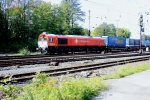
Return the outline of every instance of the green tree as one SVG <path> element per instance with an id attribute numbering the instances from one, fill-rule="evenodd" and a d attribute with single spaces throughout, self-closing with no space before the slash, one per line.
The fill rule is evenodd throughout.
<path id="1" fill-rule="evenodd" d="M 93 36 L 115 36 L 116 34 L 116 29 L 114 25 L 112 24 L 108 24 L 104 22 L 104 23 L 100 25 L 93 30 L 91 34 Z"/>
<path id="2" fill-rule="evenodd" d="M 70 31 L 73 29 L 70 29 L 75 27 L 73 26 L 76 26 L 78 21 L 83 21 L 83 16 L 84 18 L 85 14 L 81 9 L 81 7 L 79 1 L 80 0 L 62 0 L 61 5 L 64 15 L 63 18 L 64 16 L 64 21 L 63 26 L 65 27 L 63 27 L 65 31 L 64 30 L 64 34 L 69 34 L 69 33 L 73 34 L 73 31 Z"/>
<path id="3" fill-rule="evenodd" d="M 131 33 L 128 29 L 124 28 L 117 28 L 117 35 L 118 37 L 122 37 L 129 38 L 131 34 Z"/>
<path id="4" fill-rule="evenodd" d="M 78 21 L 83 21 L 84 12 L 81 9 L 80 5 L 79 0 L 62 0 L 62 3 L 59 5 L 53 5 L 49 2 L 50 3 L 45 2 L 42 0 L 0 0 L 0 23 L 1 27 L 0 32 L 0 45 L 4 45 L 3 46 L 6 50 L 17 51 L 25 47 L 32 48 L 30 49 L 35 48 L 37 41 L 38 36 L 41 32 L 45 31 L 54 34 L 70 34 L 85 35 L 87 30 L 82 28 L 78 25 Z M 3 1 L 8 1 L 6 2 Z"/>
<path id="5" fill-rule="evenodd" d="M 34 34 L 36 31 L 40 33 L 44 31 L 51 31 L 51 27 L 53 27 L 51 23 L 52 23 L 53 18 L 52 17 L 52 5 L 49 3 L 47 3 L 43 2 L 43 3 L 34 9 L 33 10 L 32 18 L 33 24 L 33 26 L 35 30 L 33 31 L 35 31 Z"/>
<path id="6" fill-rule="evenodd" d="M 29 43 L 29 39 L 31 34 L 30 31 L 31 29 L 29 25 L 29 2 L 23 2 L 23 0 L 22 1 L 18 0 L 5 0 L 8 2 L 3 2 L 6 7 L 5 8 L 5 12 L 7 20 L 5 23 L 6 25 L 7 23 L 7 30 L 9 31 L 5 32 L 5 34 L 9 34 L 8 37 L 5 38 L 10 40 L 9 41 L 2 43 L 5 44 L 5 47 L 7 50 L 12 49 L 13 51 L 17 51 L 18 49 L 28 45 Z M 7 43 L 10 46 L 6 46 Z"/>
<path id="7" fill-rule="evenodd" d="M 46 31 L 52 34 L 62 34 L 64 30 L 63 31 L 63 27 L 62 23 L 64 22 L 63 17 L 63 13 L 61 7 L 57 6 L 59 5 L 52 6 L 51 3 L 47 3 L 43 2 L 42 4 L 37 7 L 33 9 L 32 17 L 33 27 L 34 31 L 33 29 L 33 33 L 37 33 L 37 30 L 39 34 L 40 33 L 44 31 Z"/>
<path id="8" fill-rule="evenodd" d="M 89 30 L 85 28 L 83 28 L 83 32 L 84 36 L 88 36 L 88 34 Z"/>
<path id="9" fill-rule="evenodd" d="M 6 48 L 4 47 L 8 45 L 8 41 L 10 38 L 9 37 L 8 24 L 8 19 L 7 18 L 5 9 L 3 5 L 5 4 L 1 4 L 4 2 L 0 1 L 0 51 L 4 50 L 1 48 Z"/>
<path id="10" fill-rule="evenodd" d="M 72 35 L 83 35 L 81 36 L 87 35 L 88 31 L 88 29 L 85 29 L 80 26 L 76 25 L 77 26 L 73 26 L 75 27 L 71 29 L 73 30 L 70 31 L 72 31 Z"/>
<path id="11" fill-rule="evenodd" d="M 64 23 L 63 11 L 62 10 L 60 6 L 56 5 L 55 4 L 52 8 L 52 14 L 53 20 L 52 21 L 54 22 L 51 23 L 53 27 L 52 28 L 52 33 L 55 34 L 63 34 L 64 30 L 65 31 L 63 27 L 62 23 Z"/>

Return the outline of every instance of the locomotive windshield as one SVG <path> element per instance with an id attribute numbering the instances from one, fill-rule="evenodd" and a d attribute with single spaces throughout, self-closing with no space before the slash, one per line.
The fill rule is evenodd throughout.
<path id="1" fill-rule="evenodd" d="M 47 39 L 45 38 L 39 38 L 39 41 L 47 41 Z"/>

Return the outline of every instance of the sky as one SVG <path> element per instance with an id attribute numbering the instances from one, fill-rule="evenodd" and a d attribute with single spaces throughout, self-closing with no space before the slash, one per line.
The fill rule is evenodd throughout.
<path id="1" fill-rule="evenodd" d="M 139 32 L 139 18 L 142 13 L 143 15 L 144 20 L 144 24 L 145 32 L 142 34 L 150 35 L 150 14 L 148 14 L 150 10 L 150 0 L 79 0 L 81 4 L 81 8 L 86 14 L 85 18 L 85 22 L 80 22 L 80 26 L 81 24 L 84 28 L 88 28 L 89 26 L 89 18 L 88 20 L 89 14 L 89 9 L 91 12 L 91 21 L 90 19 L 91 25 L 91 30 L 92 30 L 96 27 L 104 22 L 106 22 L 109 24 L 113 24 L 118 28 L 123 28 L 121 27 L 128 28 L 132 33 L 131 37 L 134 38 L 138 38 L 140 37 Z M 43 0 L 45 1 L 49 1 L 53 4 L 59 4 L 61 0 Z"/>

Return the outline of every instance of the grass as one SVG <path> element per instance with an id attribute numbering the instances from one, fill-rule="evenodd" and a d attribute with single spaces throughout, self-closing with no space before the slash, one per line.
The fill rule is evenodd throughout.
<path id="1" fill-rule="evenodd" d="M 146 63 L 146 64 L 135 66 L 128 66 L 130 65 L 121 68 L 117 71 L 116 72 L 115 74 L 103 76 L 103 77 L 84 78 L 81 78 L 75 79 L 69 77 L 60 82 L 53 79 L 44 74 L 37 73 L 36 77 L 34 78 L 32 83 L 21 88 L 17 89 L 11 86 L 1 86 L 0 89 L 4 89 L 2 90 L 7 94 L 6 97 L 6 98 L 10 99 L 23 100 L 90 100 L 90 98 L 97 95 L 99 91 L 103 91 L 103 90 L 107 89 L 107 87 L 103 82 L 103 80 L 113 79 L 120 78 L 136 73 L 144 71 L 150 69 L 150 63 Z M 19 93 L 19 96 L 15 94 Z"/>
<path id="2" fill-rule="evenodd" d="M 122 67 L 115 72 L 117 73 L 110 75 L 106 75 L 101 78 L 104 80 L 111 79 L 115 79 L 120 78 L 131 75 L 137 73 L 148 70 L 150 70 L 150 63 L 146 63 L 142 65 L 133 66 L 129 65 Z"/>

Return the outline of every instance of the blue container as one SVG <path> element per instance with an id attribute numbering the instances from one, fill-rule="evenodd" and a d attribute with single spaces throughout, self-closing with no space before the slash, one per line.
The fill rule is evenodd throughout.
<path id="1" fill-rule="evenodd" d="M 142 40 L 142 46 L 145 46 L 145 40 Z"/>
<path id="2" fill-rule="evenodd" d="M 104 40 L 105 44 L 107 47 L 120 48 L 125 48 L 126 46 L 126 38 L 113 36 L 102 36 L 102 37 Z"/>
<path id="3" fill-rule="evenodd" d="M 140 46 L 140 39 L 134 39 L 134 46 Z M 148 41 L 146 41 L 142 39 L 142 43 L 141 41 L 142 45 L 142 46 L 146 46 Z"/>
<path id="4" fill-rule="evenodd" d="M 149 47 L 150 47 L 150 40 L 145 40 L 144 42 L 144 46 Z"/>
<path id="5" fill-rule="evenodd" d="M 133 48 L 134 44 L 134 39 L 131 39 L 127 38 L 126 41 L 126 45 L 127 47 L 131 47 L 132 46 Z"/>
<path id="6" fill-rule="evenodd" d="M 134 39 L 134 46 L 140 46 L 140 39 Z"/>

